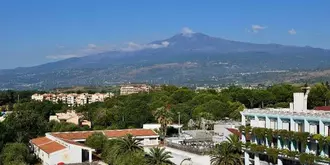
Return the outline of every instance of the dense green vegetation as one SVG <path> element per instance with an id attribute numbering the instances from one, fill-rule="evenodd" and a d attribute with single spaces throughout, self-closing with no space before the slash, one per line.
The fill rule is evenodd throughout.
<path id="1" fill-rule="evenodd" d="M 292 92 L 301 91 L 301 86 L 297 86 L 286 84 L 279 84 L 265 89 L 244 89 L 233 86 L 223 90 L 219 93 L 213 90 L 198 91 L 196 92 L 187 88 L 180 88 L 173 86 L 164 86 L 159 90 L 148 93 L 143 93 L 124 96 L 118 96 L 108 99 L 102 103 L 95 103 L 74 108 L 79 112 L 83 113 L 86 119 L 92 122 L 92 129 L 112 129 L 141 128 L 144 123 L 160 123 L 163 129 L 159 132 L 162 138 L 170 133 L 166 128 L 169 124 L 178 122 L 178 114 L 180 114 L 181 122 L 186 128 L 189 119 L 200 120 L 201 117 L 212 120 L 219 120 L 228 118 L 236 120 L 240 120 L 240 113 L 244 108 L 271 107 L 288 107 L 292 99 Z M 30 101 L 30 96 L 36 91 L 0 91 L 0 106 L 2 111 L 13 111 L 0 125 L 0 137 L 1 163 L 10 159 L 10 155 L 14 152 L 8 144 L 11 144 L 20 149 L 14 150 L 23 156 L 22 161 L 29 163 L 34 160 L 30 156 L 25 154 L 22 146 L 27 147 L 29 139 L 44 135 L 45 132 L 56 131 L 65 131 L 84 130 L 89 129 L 66 123 L 48 122 L 49 116 L 57 112 L 63 112 L 68 109 L 67 105 L 61 104 L 55 104 L 47 101 L 41 102 Z M 330 104 L 330 89 L 328 83 L 320 83 L 313 86 L 309 95 L 309 108 L 326 105 Z M 87 141 L 90 141 L 99 152 L 106 153 L 111 152 L 107 149 L 112 147 L 112 142 L 105 142 L 92 138 Z M 144 153 L 135 152 L 128 155 L 133 157 L 140 158 Z"/>

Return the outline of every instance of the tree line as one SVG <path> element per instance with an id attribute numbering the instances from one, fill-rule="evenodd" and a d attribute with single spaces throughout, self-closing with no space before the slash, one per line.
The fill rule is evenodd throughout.
<path id="1" fill-rule="evenodd" d="M 171 123 L 177 123 L 179 114 L 181 122 L 186 128 L 189 119 L 199 120 L 203 118 L 211 120 L 231 119 L 236 120 L 240 120 L 240 112 L 245 108 L 288 107 L 292 99 L 293 92 L 300 92 L 303 85 L 282 84 L 278 84 L 264 89 L 244 89 L 240 87 L 232 86 L 219 92 L 211 89 L 208 90 L 196 91 L 183 87 L 169 86 L 164 86 L 159 90 L 146 93 L 142 93 L 123 96 L 117 96 L 107 99 L 103 102 L 89 104 L 73 108 L 78 112 L 84 113 L 85 119 L 92 121 L 93 130 L 106 129 L 141 128 L 144 123 L 161 123 L 164 127 Z M 40 136 L 43 136 L 46 132 L 84 130 L 90 129 L 80 127 L 73 124 L 65 123 L 49 122 L 49 116 L 59 112 L 64 112 L 70 108 L 66 105 L 61 103 L 56 104 L 47 101 L 41 102 L 30 100 L 31 95 L 36 91 L 0 91 L 0 103 L 1 111 L 13 111 L 0 125 L 0 152 L 1 150 L 0 162 L 6 161 L 5 164 L 9 164 L 11 159 L 3 157 L 10 152 L 24 151 L 21 149 L 15 149 L 26 145 L 30 139 Z M 330 89 L 328 83 L 319 83 L 312 86 L 309 96 L 308 104 L 309 108 L 327 105 L 330 103 Z M 26 163 L 34 160 L 29 157 L 27 158 L 22 154 Z M 166 135 L 166 131 L 162 130 Z"/>

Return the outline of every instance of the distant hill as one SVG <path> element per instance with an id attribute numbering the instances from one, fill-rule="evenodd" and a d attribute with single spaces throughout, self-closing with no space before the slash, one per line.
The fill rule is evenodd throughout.
<path id="1" fill-rule="evenodd" d="M 118 50 L 101 53 L 78 58 L 72 58 L 60 61 L 32 67 L 19 68 L 7 70 L 0 70 L 0 89 L 10 88 L 21 89 L 34 89 L 39 88 L 43 89 L 61 87 L 80 85 L 107 85 L 130 82 L 168 83 L 179 84 L 209 84 L 232 83 L 236 82 L 241 83 L 250 83 L 275 82 L 286 81 L 285 76 L 290 77 L 290 74 L 296 74 L 301 71 L 316 70 L 322 70 L 330 68 L 330 51 L 325 49 L 307 47 L 288 46 L 276 44 L 258 44 L 227 40 L 221 38 L 213 37 L 200 33 L 181 34 L 181 33 L 167 39 L 152 42 L 141 47 L 136 50 Z"/>

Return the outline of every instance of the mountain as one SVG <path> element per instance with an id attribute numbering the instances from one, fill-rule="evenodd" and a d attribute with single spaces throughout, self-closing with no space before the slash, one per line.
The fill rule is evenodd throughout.
<path id="1" fill-rule="evenodd" d="M 330 51 L 325 49 L 306 47 L 289 46 L 277 44 L 259 44 L 234 41 L 213 37 L 200 33 L 193 33 L 185 34 L 181 33 L 164 40 L 155 41 L 141 46 L 136 46 L 130 49 L 123 49 L 96 54 L 78 58 L 72 58 L 60 61 L 32 67 L 28 67 L 5 70 L 0 70 L 0 89 L 12 88 L 19 89 L 33 89 L 40 88 L 45 89 L 59 87 L 78 85 L 107 85 L 131 82 L 143 82 L 184 84 L 207 84 L 211 83 L 216 84 L 223 83 L 244 82 L 249 83 L 271 81 L 282 81 L 278 75 L 284 75 L 289 76 L 288 72 L 296 72 L 300 70 L 305 70 L 326 69 L 330 60 Z"/>

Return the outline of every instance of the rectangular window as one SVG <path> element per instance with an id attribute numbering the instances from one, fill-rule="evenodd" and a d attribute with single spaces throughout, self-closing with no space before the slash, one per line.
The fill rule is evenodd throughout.
<path id="1" fill-rule="evenodd" d="M 275 119 L 270 119 L 270 128 L 273 129 L 277 129 L 277 120 Z"/>
<path id="2" fill-rule="evenodd" d="M 259 120 L 259 127 L 264 128 L 266 127 L 266 123 L 265 120 Z"/>
<path id="3" fill-rule="evenodd" d="M 299 122 L 297 131 L 299 132 L 303 132 L 303 126 L 301 122 L 300 124 Z"/>
<path id="4" fill-rule="evenodd" d="M 283 125 L 282 126 L 284 127 L 281 127 L 285 130 L 290 130 L 290 125 L 289 121 L 283 121 Z"/>
<path id="5" fill-rule="evenodd" d="M 310 125 L 309 133 L 310 132 L 312 134 L 317 134 L 317 125 Z"/>

